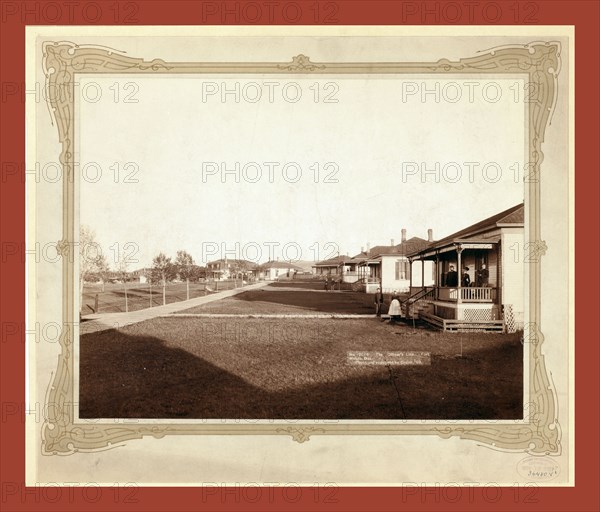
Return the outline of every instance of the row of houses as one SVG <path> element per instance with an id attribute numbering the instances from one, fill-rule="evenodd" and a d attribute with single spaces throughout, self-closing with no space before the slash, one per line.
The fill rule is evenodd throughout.
<path id="1" fill-rule="evenodd" d="M 369 247 L 353 257 L 341 256 L 318 262 L 314 266 L 315 272 L 323 277 L 331 276 L 338 281 L 352 283 L 355 288 L 372 294 L 381 286 L 383 293 L 402 292 L 408 294 L 402 304 L 404 314 L 409 317 L 418 317 L 445 330 L 483 329 L 516 331 L 524 327 L 524 265 L 515 254 L 515 248 L 524 248 L 524 204 L 519 204 L 436 241 L 429 230 L 427 239 L 415 237 L 406 240 L 406 232 L 402 229 L 402 242 L 397 245 Z"/>
<path id="2" fill-rule="evenodd" d="M 410 255 L 433 242 L 432 229 L 428 230 L 428 240 L 416 236 L 406 240 L 406 230 L 402 229 L 402 242 L 396 245 L 392 239 L 390 246 L 380 246 L 361 248 L 361 252 L 352 257 L 340 255 L 330 259 L 318 262 L 313 265 L 316 274 L 325 277 L 331 276 L 336 280 L 346 283 L 358 283 L 357 288 L 369 293 L 374 292 L 381 286 L 383 293 L 402 292 L 409 292 L 411 285 L 411 278 L 413 286 L 431 286 L 434 281 L 433 265 L 429 262 L 422 267 L 415 268 L 409 259 Z"/>
<path id="3" fill-rule="evenodd" d="M 311 273 L 310 265 L 305 262 L 298 262 L 301 264 L 292 264 L 288 262 L 270 261 L 261 265 L 245 260 L 224 258 L 207 263 L 206 267 L 197 266 L 196 279 L 203 279 L 224 280 L 237 278 L 247 280 L 277 280 L 283 278 L 292 278 L 298 275 L 305 275 Z M 86 278 L 88 282 L 122 282 L 149 283 L 153 268 L 141 268 L 129 272 L 110 271 L 105 272 L 101 275 L 96 273 L 90 273 Z M 175 276 L 172 281 L 179 281 Z"/>
<path id="4" fill-rule="evenodd" d="M 239 259 L 224 258 L 207 263 L 207 276 L 212 279 L 221 280 L 237 277 L 250 280 L 263 280 L 272 281 L 284 278 L 293 278 L 297 275 L 311 274 L 310 264 L 307 266 L 306 262 L 297 262 L 293 264 L 287 261 L 282 261 L 274 260 L 259 265 L 250 261 Z"/>

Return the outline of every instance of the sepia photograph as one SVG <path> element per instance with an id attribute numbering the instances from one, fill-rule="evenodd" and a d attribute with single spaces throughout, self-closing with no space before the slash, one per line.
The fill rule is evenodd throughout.
<path id="1" fill-rule="evenodd" d="M 524 86 L 522 80 L 383 76 L 228 78 L 207 75 L 189 77 L 81 78 L 80 89 L 97 100 L 76 102 L 78 152 L 81 164 L 79 232 L 80 268 L 79 412 L 81 418 L 308 419 L 523 419 L 523 334 L 525 295 L 525 205 L 524 160 L 526 144 Z M 124 103 L 101 91 L 129 92 Z M 447 141 L 447 122 L 461 128 Z"/>
<path id="2" fill-rule="evenodd" d="M 565 32 L 455 36 L 449 33 L 398 35 L 393 29 L 344 35 L 327 32 L 229 31 L 224 36 L 213 30 L 103 35 L 99 28 L 65 37 L 57 30 L 31 31 L 31 73 L 41 77 L 44 102 L 35 104 L 37 175 L 33 205 L 41 253 L 57 256 L 38 265 L 32 277 L 40 291 L 34 313 L 47 322 L 62 318 L 54 343 L 34 346 L 31 391 L 50 408 L 35 431 L 42 455 L 35 465 L 38 476 L 52 470 L 52 456 L 91 453 L 122 460 L 105 473 L 114 479 L 125 455 L 138 454 L 148 465 L 164 456 L 172 465 L 186 451 L 206 447 L 210 458 L 275 446 L 280 454 L 295 452 L 307 469 L 335 442 L 353 454 L 392 449 L 426 453 L 475 454 L 484 468 L 477 477 L 530 482 L 529 470 L 552 468 L 551 480 L 568 479 L 570 388 L 570 178 L 569 117 L 571 40 Z M 362 472 L 350 465 L 339 474 L 339 482 L 393 482 L 389 460 Z M 419 465 L 418 478 L 473 479 L 448 463 L 434 470 Z M 165 477 L 155 467 L 139 479 L 145 482 L 190 482 L 184 466 Z M 277 474 L 306 481 L 310 476 L 271 460 Z M 250 467 L 228 467 L 240 482 L 256 476 Z M 60 462 L 61 474 L 72 475 L 74 466 Z M 545 456 L 540 464 L 527 456 Z"/>

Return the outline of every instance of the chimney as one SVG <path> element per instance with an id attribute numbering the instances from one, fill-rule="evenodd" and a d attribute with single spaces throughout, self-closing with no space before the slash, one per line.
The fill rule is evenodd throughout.
<path id="1" fill-rule="evenodd" d="M 366 251 L 368 255 L 370 252 L 370 243 L 367 243 L 367 247 Z"/>
<path id="2" fill-rule="evenodd" d="M 401 231 L 401 241 L 404 242 L 406 241 L 406 229 L 403 228 Z"/>
<path id="3" fill-rule="evenodd" d="M 361 246 L 361 253 L 362 253 L 366 252 L 364 250 L 364 246 Z"/>
<path id="4" fill-rule="evenodd" d="M 428 240 L 429 242 L 433 242 L 433 232 L 431 228 L 429 228 L 428 231 Z"/>
<path id="5" fill-rule="evenodd" d="M 391 242 L 391 243 L 392 248 L 395 244 L 394 245 L 394 240 L 392 237 Z"/>

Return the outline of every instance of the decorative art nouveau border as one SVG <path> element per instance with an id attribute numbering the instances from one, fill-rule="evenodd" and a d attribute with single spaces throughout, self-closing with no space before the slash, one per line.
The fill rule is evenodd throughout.
<path id="1" fill-rule="evenodd" d="M 56 245 L 62 257 L 63 331 L 60 338 L 61 351 L 47 391 L 46 404 L 53 404 L 42 427 L 42 455 L 67 455 L 79 452 L 105 450 L 129 440 L 150 436 L 160 438 L 166 435 L 270 435 L 285 434 L 300 442 L 307 441 L 311 435 L 400 435 L 435 435 L 445 438 L 454 436 L 475 441 L 494 449 L 556 455 L 561 454 L 561 433 L 558 421 L 558 404 L 541 350 L 544 338 L 540 329 L 541 293 L 541 266 L 539 257 L 545 253 L 546 245 L 540 238 L 540 171 L 543 158 L 542 146 L 545 131 L 557 97 L 557 80 L 560 64 L 560 45 L 556 42 L 535 42 L 525 45 L 500 47 L 483 52 L 476 56 L 453 61 L 441 59 L 436 62 L 394 63 L 367 62 L 359 63 L 314 63 L 306 55 L 298 55 L 289 62 L 229 63 L 167 62 L 157 59 L 150 61 L 130 57 L 102 46 L 80 45 L 65 41 L 43 43 L 43 65 L 47 83 L 49 109 L 55 120 L 62 149 L 60 159 L 63 169 L 63 237 Z M 517 423 L 445 423 L 295 424 L 276 422 L 265 424 L 127 424 L 75 423 L 74 394 L 74 359 L 73 355 L 76 277 L 73 259 L 67 257 L 76 240 L 74 170 L 74 86 L 77 74 L 105 74 L 109 73 L 138 74 L 226 73 L 233 74 L 421 74 L 442 75 L 446 74 L 519 75 L 535 85 L 536 97 L 529 102 L 529 175 L 526 181 L 528 192 L 530 277 L 529 284 L 529 322 L 525 328 L 524 342 L 529 351 L 529 400 L 525 404 L 529 414 L 525 421 Z"/>

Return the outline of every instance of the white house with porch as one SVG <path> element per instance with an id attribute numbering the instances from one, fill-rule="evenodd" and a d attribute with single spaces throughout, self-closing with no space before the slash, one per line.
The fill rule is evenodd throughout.
<path id="1" fill-rule="evenodd" d="M 524 205 L 520 204 L 459 231 L 410 254 L 408 259 L 415 265 L 434 264 L 434 284 L 430 286 L 412 281 L 410 285 L 411 295 L 402 305 L 406 317 L 418 317 L 447 331 L 479 330 L 494 330 L 513 332 L 524 328 L 524 263 L 515 258 L 514 247 L 522 247 L 524 242 Z M 451 273 L 452 266 L 457 274 Z"/>
<path id="2" fill-rule="evenodd" d="M 338 279 L 343 271 L 343 263 L 347 256 L 338 256 L 324 260 L 319 261 L 312 265 L 313 273 L 318 276 L 327 277 L 333 277 L 334 279 Z"/>
<path id="3" fill-rule="evenodd" d="M 297 273 L 303 272 L 303 268 L 286 261 L 270 261 L 259 266 L 259 279 L 263 279 L 269 281 L 285 278 L 294 278 Z"/>
<path id="4" fill-rule="evenodd" d="M 253 273 L 256 265 L 250 261 L 239 259 L 231 259 L 225 258 L 206 263 L 206 272 L 207 276 L 215 280 L 224 280 L 239 276 L 241 278 L 245 278 Z"/>
<path id="5" fill-rule="evenodd" d="M 428 230 L 428 240 L 418 237 L 406 238 L 406 230 L 402 228 L 402 240 L 400 244 L 394 245 L 392 240 L 391 246 L 377 246 L 365 253 L 357 267 L 359 281 L 362 285 L 362 289 L 368 293 L 374 293 L 379 286 L 384 293 L 398 292 L 403 293 L 409 292 L 412 278 L 413 285 L 424 286 L 433 286 L 435 278 L 433 262 L 426 262 L 422 265 L 410 261 L 408 255 L 429 246 L 433 242 L 432 229 Z"/>

